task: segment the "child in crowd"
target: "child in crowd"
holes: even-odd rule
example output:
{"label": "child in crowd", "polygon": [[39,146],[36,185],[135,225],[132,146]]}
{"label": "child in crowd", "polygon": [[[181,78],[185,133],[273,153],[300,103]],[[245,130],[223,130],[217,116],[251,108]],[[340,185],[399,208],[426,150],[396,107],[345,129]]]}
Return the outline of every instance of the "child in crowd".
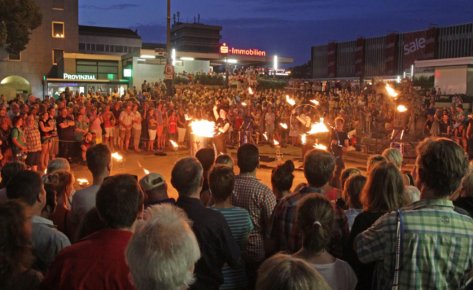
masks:
{"label": "child in crowd", "polygon": [[345,212],[348,220],[349,226],[350,231],[357,215],[363,211],[363,207],[360,201],[360,194],[366,182],[366,177],[358,174],[359,175],[354,175],[349,177],[346,181],[344,186],[344,190],[342,194],[347,204],[348,208]]}

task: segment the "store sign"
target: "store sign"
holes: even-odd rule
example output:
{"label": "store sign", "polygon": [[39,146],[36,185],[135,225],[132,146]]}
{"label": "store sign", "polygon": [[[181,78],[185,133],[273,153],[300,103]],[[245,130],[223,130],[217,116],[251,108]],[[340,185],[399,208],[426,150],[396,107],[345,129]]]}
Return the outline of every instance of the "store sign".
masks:
{"label": "store sign", "polygon": [[64,79],[71,80],[96,80],[96,76],[94,75],[82,75],[72,74],[64,73],[63,76]]}
{"label": "store sign", "polygon": [[231,47],[229,47],[225,44],[227,43],[223,43],[220,47],[220,53],[223,54],[241,55],[246,56],[254,56],[265,57],[266,55],[266,51],[263,51],[258,49],[252,48],[254,49],[243,49]]}
{"label": "store sign", "polygon": [[419,37],[421,38],[416,38],[415,40],[404,45],[404,55],[408,55],[417,51],[424,49],[426,46],[426,39],[423,37]]}

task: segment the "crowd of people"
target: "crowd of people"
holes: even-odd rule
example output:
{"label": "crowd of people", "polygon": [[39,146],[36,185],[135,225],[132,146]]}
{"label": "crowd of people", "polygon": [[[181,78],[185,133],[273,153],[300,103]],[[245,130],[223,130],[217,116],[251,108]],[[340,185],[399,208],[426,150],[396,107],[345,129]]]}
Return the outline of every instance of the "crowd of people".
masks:
{"label": "crowd of people", "polygon": [[[178,160],[172,169],[170,182],[159,172],[152,172],[139,179],[131,174],[110,175],[112,153],[106,144],[94,144],[86,150],[86,163],[93,177],[93,184],[73,193],[74,178],[68,160],[60,157],[50,161],[44,175],[32,170],[20,161],[7,162],[1,170],[2,186],[0,193],[0,289],[138,289],[259,289],[263,290],[350,289],[469,289],[473,275],[473,173],[463,148],[452,140],[444,138],[429,138],[418,144],[415,168],[411,173],[402,172],[402,154],[393,147],[369,158],[366,174],[355,168],[346,168],[341,175],[343,187],[337,188],[329,184],[336,168],[336,158],[329,152],[316,148],[306,153],[304,161],[305,183],[294,185],[293,161],[287,161],[272,170],[271,184],[264,184],[256,178],[260,158],[258,147],[252,144],[244,144],[238,148],[236,163],[230,155],[216,155],[213,149],[201,148],[194,157],[185,157]],[[169,183],[178,191],[177,201],[167,194]]]}

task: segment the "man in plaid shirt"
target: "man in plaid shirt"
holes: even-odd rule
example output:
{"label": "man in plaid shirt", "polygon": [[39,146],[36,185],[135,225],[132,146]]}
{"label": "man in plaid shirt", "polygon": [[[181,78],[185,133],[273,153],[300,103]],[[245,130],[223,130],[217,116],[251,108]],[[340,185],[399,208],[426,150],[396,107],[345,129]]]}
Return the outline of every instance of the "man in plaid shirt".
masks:
{"label": "man in plaid shirt", "polygon": [[[277,250],[293,253],[299,250],[302,245],[302,235],[296,224],[297,209],[300,202],[304,197],[311,193],[320,193],[324,195],[333,190],[328,184],[332,176],[335,169],[335,159],[333,155],[323,150],[314,149],[306,154],[304,161],[304,172],[308,185],[303,187],[298,191],[281,199],[274,210],[272,221],[271,237]],[[330,253],[340,258],[343,258],[343,246],[349,235],[348,222],[346,216],[342,210],[334,206],[335,214],[335,222],[333,228],[332,236],[329,248]]]}
{"label": "man in plaid shirt", "polygon": [[240,174],[235,177],[235,186],[232,201],[233,205],[247,209],[254,225],[254,229],[250,232],[246,249],[246,257],[248,277],[250,287],[254,286],[257,269],[266,257],[265,248],[265,240],[268,240],[269,236],[270,221],[273,210],[276,204],[276,200],[275,196],[269,187],[261,183],[256,177],[256,169],[259,164],[259,152],[257,146],[250,144],[244,144],[238,150],[237,155]]}
{"label": "man in plaid shirt", "polygon": [[[416,183],[421,192],[421,200],[407,207],[400,210],[400,214],[393,212],[385,215],[378,219],[372,227],[359,235],[355,240],[355,249],[360,260],[365,263],[377,262],[376,266],[377,274],[375,280],[376,289],[391,289],[394,281],[396,250],[399,238],[400,244],[398,279],[398,289],[459,289],[464,284],[473,265],[473,220],[468,216],[456,212],[449,197],[458,187],[468,168],[468,161],[463,150],[459,145],[448,139],[439,139],[434,141],[428,140],[421,143],[416,163]],[[398,215],[400,219],[400,236],[397,232]]]}

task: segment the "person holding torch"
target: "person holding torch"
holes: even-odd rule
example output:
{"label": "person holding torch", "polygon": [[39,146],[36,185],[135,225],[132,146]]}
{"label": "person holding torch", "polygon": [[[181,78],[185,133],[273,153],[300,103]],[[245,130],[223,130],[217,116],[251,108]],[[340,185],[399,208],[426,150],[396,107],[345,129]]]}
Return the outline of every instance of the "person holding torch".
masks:
{"label": "person holding torch", "polygon": [[227,133],[230,127],[230,124],[227,118],[227,113],[223,107],[218,108],[219,102],[218,100],[213,109],[214,116],[216,120],[216,134],[214,140],[217,152],[217,155],[223,154],[227,153],[226,146]]}

